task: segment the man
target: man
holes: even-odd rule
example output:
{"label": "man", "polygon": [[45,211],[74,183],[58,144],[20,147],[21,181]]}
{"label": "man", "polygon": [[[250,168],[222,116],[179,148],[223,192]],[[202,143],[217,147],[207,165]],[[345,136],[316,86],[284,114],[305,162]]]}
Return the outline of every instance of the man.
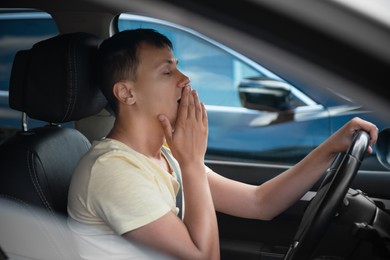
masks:
{"label": "man", "polygon": [[[217,223],[215,211],[246,218],[270,220],[289,207],[306,193],[319,179],[334,159],[336,154],[348,148],[355,132],[362,128],[371,134],[369,153],[377,138],[378,129],[371,123],[358,118],[353,119],[296,165],[273,179],[259,186],[249,185],[224,178],[204,165],[208,130],[207,113],[195,90],[191,90],[189,78],[180,72],[177,67],[178,62],[172,52],[173,47],[169,39],[155,31],[148,29],[139,29],[121,32],[104,41],[100,47],[101,79],[102,89],[116,117],[112,130],[103,140],[94,143],[92,149],[80,162],[75,172],[70,189],[68,210],[71,220],[98,229],[102,237],[116,234],[149,246],[181,259],[219,259],[219,244]],[[175,197],[180,185],[184,188],[183,219],[178,218]],[[171,153],[165,155],[163,145],[167,143]],[[178,182],[178,176],[182,176],[182,184]],[[174,160],[173,166],[168,160]]]}

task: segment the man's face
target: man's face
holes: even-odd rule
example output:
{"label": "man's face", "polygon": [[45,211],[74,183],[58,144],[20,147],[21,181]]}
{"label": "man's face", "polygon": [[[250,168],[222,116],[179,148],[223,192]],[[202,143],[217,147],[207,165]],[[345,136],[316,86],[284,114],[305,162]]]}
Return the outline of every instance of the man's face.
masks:
{"label": "man's face", "polygon": [[177,65],[178,61],[174,56],[172,52],[168,47],[158,48],[148,44],[142,44],[139,49],[138,55],[139,59],[139,65],[137,71],[137,79],[135,83],[135,90],[137,98],[136,103],[140,110],[139,112],[150,116],[156,120],[159,114],[165,114],[169,119],[172,125],[175,122],[179,103],[181,96],[183,87],[189,83],[188,77],[183,74],[178,70]]}

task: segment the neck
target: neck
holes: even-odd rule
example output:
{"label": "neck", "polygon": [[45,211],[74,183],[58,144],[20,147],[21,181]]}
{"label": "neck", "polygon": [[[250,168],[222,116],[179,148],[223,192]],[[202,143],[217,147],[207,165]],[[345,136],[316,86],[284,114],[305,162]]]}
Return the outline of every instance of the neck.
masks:
{"label": "neck", "polygon": [[106,137],[117,140],[127,145],[136,151],[143,154],[148,157],[159,159],[161,158],[161,148],[163,144],[165,139],[163,130],[160,125],[156,125],[159,123],[157,119],[153,122],[150,120],[129,120],[127,117],[125,121],[117,118],[111,131]]}

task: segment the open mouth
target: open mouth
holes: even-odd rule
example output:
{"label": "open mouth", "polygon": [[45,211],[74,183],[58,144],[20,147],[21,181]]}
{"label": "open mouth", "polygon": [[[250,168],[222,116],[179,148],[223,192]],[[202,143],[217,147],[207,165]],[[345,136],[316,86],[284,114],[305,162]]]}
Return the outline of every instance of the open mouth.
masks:
{"label": "open mouth", "polygon": [[181,99],[180,97],[177,101],[178,104],[180,104]]}

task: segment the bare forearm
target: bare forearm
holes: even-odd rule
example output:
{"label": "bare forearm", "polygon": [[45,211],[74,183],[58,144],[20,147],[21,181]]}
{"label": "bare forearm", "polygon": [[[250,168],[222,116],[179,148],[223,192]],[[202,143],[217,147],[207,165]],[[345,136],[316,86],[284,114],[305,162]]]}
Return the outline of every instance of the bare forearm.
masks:
{"label": "bare forearm", "polygon": [[318,147],[314,150],[305,158],[294,167],[288,170],[282,174],[257,188],[258,205],[264,205],[260,212],[264,213],[266,218],[272,218],[290,206],[295,202],[308,190],[314,185],[326,170],[334,159],[337,153],[346,151],[351,143],[356,132],[360,130],[364,130],[370,134],[370,144],[367,152],[372,153],[372,145],[377,141],[378,128],[373,124],[359,118],[353,118]]}
{"label": "bare forearm", "polygon": [[301,161],[293,167],[287,170],[281,174],[258,187],[257,192],[258,205],[262,205],[260,212],[259,218],[266,219],[271,219],[273,218],[285,210],[301,198],[321,177],[325,172],[335,157],[334,153],[330,152],[326,143],[325,143],[314,150]]}
{"label": "bare forearm", "polygon": [[183,187],[185,198],[185,212],[184,223],[186,226],[193,242],[199,251],[201,259],[219,259],[219,248],[218,229],[214,205],[212,199],[207,177],[205,171],[204,165],[202,164],[182,168],[183,174]]}
{"label": "bare forearm", "polygon": [[338,153],[346,151],[350,145],[356,131],[362,129],[370,133],[370,145],[368,152],[372,152],[372,145],[376,143],[378,129],[371,123],[358,118],[355,118],[347,123],[323,143],[315,149],[300,162],[296,165],[274,178],[258,186],[238,182],[224,177],[214,172],[208,174],[215,206],[218,211],[240,217],[249,218],[255,218],[265,220],[272,219],[300,199],[320,178],[326,171]]}

